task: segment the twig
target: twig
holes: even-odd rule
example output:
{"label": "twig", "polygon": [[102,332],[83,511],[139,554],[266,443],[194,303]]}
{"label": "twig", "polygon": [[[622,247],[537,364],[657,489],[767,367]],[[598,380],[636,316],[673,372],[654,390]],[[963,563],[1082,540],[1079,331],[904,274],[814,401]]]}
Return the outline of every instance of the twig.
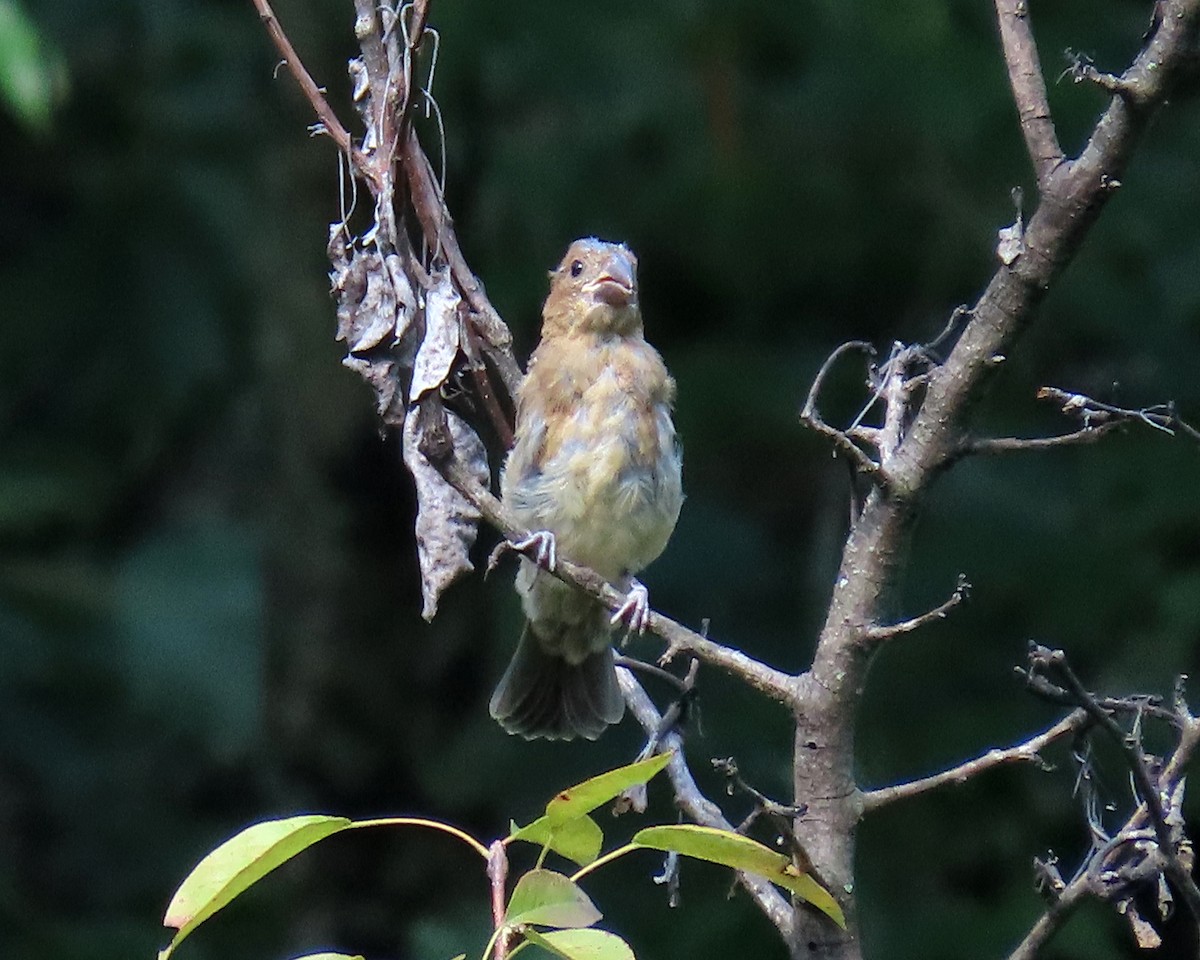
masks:
{"label": "twig", "polygon": [[1038,438],[986,438],[967,441],[962,444],[961,451],[962,456],[979,454],[992,455],[1015,452],[1039,451],[1061,447],[1072,446],[1094,443],[1120,425],[1115,421],[1092,426],[1087,426],[1068,434]]}
{"label": "twig", "polygon": [[[681,739],[676,731],[670,731],[662,738],[661,749],[674,751],[666,769],[679,807],[687,817],[697,824],[733,831],[733,827],[718,807],[701,792],[684,758]],[[791,904],[765,879],[754,875],[738,872],[738,880],[771,923],[776,927],[785,943],[790,943],[793,935],[794,922]],[[630,711],[649,735],[660,729],[663,720],[657,709],[633,676],[626,670],[618,670],[618,677]]]}
{"label": "twig", "polygon": [[1146,426],[1173,436],[1177,430],[1200,442],[1200,431],[1183,420],[1178,414],[1173,400],[1140,408],[1127,408],[1096,400],[1086,395],[1051,386],[1044,386],[1037,391],[1036,398],[1050,401],[1059,405],[1062,412],[1073,416],[1082,421],[1085,427],[1098,428],[1112,423],[1139,422]]}
{"label": "twig", "polygon": [[1057,898],[1034,925],[1018,947],[1009,956],[1008,960],[1036,960],[1042,949],[1074,911],[1087,899],[1091,892],[1086,873],[1082,873],[1067,884]]}
{"label": "twig", "polygon": [[1044,194],[1054,171],[1067,161],[1057,136],[1049,104],[1047,91],[1029,18],[1029,0],[995,0],[1000,34],[1009,79],[1026,147],[1035,172],[1039,188]]}
{"label": "twig", "polygon": [[1138,742],[1125,731],[1082,685],[1069,664],[1063,651],[1034,645],[1030,651],[1031,672],[1049,667],[1062,677],[1069,692],[1075,696],[1080,706],[1096,724],[1110,734],[1124,754],[1156,838],[1159,849],[1166,862],[1166,871],[1178,888],[1194,919],[1200,924],[1200,891],[1190,873],[1179,861],[1177,844],[1165,817],[1162,802],[1162,788],[1152,776],[1147,760]]}
{"label": "twig", "polygon": [[823,420],[817,408],[817,400],[826,379],[837,360],[843,355],[852,351],[860,351],[870,356],[874,356],[874,347],[863,341],[850,341],[840,345],[826,358],[812,382],[808,395],[799,415],[801,422],[816,432],[828,438],[839,452],[846,456],[861,473],[886,486],[887,476],[883,468],[855,444],[848,433],[833,427]]}
{"label": "twig", "polygon": [[864,814],[872,812],[895,801],[914,797],[949,784],[960,784],[975,776],[1005,765],[1028,762],[1043,763],[1040,752],[1050,745],[1086,727],[1090,721],[1086,712],[1080,707],[1048,729],[1024,742],[1009,748],[991,750],[981,756],[934,775],[902,784],[866,791],[861,795]]}
{"label": "twig", "polygon": [[780,838],[787,843],[789,852],[798,868],[811,875],[820,882],[824,882],[805,849],[796,836],[793,826],[795,818],[805,815],[809,809],[807,804],[784,804],[774,800],[752,786],[742,778],[734,758],[729,757],[724,759],[714,758],[711,762],[714,769],[726,776],[728,782],[727,791],[730,795],[739,792],[749,796],[754,804],[754,809],[737,827],[737,833],[748,834],[751,827],[761,817],[765,815]]}
{"label": "twig", "polygon": [[370,162],[353,143],[350,135],[327,102],[321,89],[309,74],[282,28],[268,0],[252,0],[268,34],[283,58],[284,62],[320,121],[324,132],[332,138],[340,150],[349,156],[357,172],[375,181],[375,172]]}
{"label": "twig", "polygon": [[[635,673],[642,673],[660,680],[671,686],[680,698],[691,693],[694,685],[694,676],[682,678],[657,665],[623,655],[618,655],[614,658],[617,666],[625,667]],[[693,664],[698,662],[693,660]]]}
{"label": "twig", "polygon": [[1095,67],[1092,59],[1086,54],[1068,49],[1065,54],[1070,64],[1061,76],[1069,76],[1075,84],[1087,81],[1094,84],[1110,94],[1123,96],[1134,99],[1138,91],[1136,85],[1112,74],[1102,72]]}
{"label": "twig", "polygon": [[945,619],[950,612],[968,599],[972,588],[964,574],[959,574],[955,589],[949,598],[934,608],[918,616],[908,620],[884,626],[880,625],[869,628],[867,632],[869,639],[875,643],[880,643],[901,635],[915,631],[931,623]]}

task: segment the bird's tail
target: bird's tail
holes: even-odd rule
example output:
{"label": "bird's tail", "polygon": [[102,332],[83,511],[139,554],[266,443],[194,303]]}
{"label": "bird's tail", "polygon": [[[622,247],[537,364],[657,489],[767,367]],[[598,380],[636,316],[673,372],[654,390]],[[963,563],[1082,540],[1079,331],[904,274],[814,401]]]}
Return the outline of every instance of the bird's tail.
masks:
{"label": "bird's tail", "polygon": [[490,702],[490,713],[506,731],[531,739],[539,738],[569,740],[577,736],[594,741],[609,725],[620,721],[624,711],[624,702],[616,676],[613,649],[607,645],[576,663],[547,651],[526,622],[515,653]]}

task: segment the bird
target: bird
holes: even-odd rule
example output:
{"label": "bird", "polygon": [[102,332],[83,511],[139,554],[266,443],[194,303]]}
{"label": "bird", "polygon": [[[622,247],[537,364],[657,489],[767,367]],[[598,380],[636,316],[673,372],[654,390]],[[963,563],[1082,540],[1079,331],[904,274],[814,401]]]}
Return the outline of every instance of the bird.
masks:
{"label": "bird", "polygon": [[[517,393],[514,441],[501,473],[501,500],[532,535],[515,546],[524,551],[515,580],[526,621],[514,654],[490,702],[490,714],[507,732],[532,739],[570,740],[577,736],[592,740],[623,717],[624,701],[617,681],[612,636],[618,624],[641,633],[647,624],[649,606],[647,589],[633,577],[663,552],[678,520],[683,501],[681,448],[671,416],[677,387],[658,351],[645,340],[638,292],[636,255],[626,246],[589,237],[574,241],[550,277],[550,289],[542,311],[541,337]],[[571,561],[589,567],[627,593],[625,604],[613,616],[595,599],[552,575],[559,552]]]}

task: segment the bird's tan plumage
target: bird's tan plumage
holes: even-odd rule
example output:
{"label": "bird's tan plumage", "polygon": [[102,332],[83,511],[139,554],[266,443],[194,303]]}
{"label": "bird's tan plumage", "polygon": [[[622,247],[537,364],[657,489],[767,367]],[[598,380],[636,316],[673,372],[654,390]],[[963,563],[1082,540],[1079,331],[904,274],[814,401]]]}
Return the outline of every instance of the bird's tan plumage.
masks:
{"label": "bird's tan plumage", "polygon": [[[542,337],[518,395],[515,440],[502,476],[502,499],[530,530],[553,533],[558,553],[628,587],[632,576],[661,554],[676,523],[682,502],[679,447],[670,414],[676,388],[658,352],[644,339],[636,281],[636,259],[626,247],[586,238],[575,242],[551,277],[551,289],[543,311]],[[616,681],[608,613],[594,600],[523,558],[516,583],[528,621],[513,659],[492,700],[491,713],[508,731],[532,737],[593,739],[623,714],[623,701]]]}

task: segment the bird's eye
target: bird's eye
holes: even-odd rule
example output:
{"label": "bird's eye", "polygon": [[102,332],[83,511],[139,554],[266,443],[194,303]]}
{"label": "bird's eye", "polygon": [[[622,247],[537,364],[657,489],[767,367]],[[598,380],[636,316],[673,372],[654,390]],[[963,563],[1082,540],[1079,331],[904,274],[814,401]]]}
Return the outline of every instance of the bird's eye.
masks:
{"label": "bird's eye", "polygon": [[572,277],[579,277],[583,271],[584,265],[581,260],[574,260],[571,265],[570,272]]}

